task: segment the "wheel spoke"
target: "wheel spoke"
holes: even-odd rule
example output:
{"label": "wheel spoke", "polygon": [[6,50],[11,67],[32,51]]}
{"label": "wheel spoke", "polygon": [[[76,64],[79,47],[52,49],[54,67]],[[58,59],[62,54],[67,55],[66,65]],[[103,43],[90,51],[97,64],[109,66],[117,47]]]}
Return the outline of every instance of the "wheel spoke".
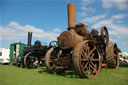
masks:
{"label": "wheel spoke", "polygon": [[81,65],[82,68],[84,68],[85,63],[83,62]]}
{"label": "wheel spoke", "polygon": [[89,56],[96,50],[96,47],[94,47],[92,51],[91,49],[91,53],[90,51]]}
{"label": "wheel spoke", "polygon": [[91,57],[92,59],[95,54],[94,53],[90,56],[90,59]]}
{"label": "wheel spoke", "polygon": [[97,65],[92,62],[91,63],[91,64],[95,69],[96,69],[95,65]]}
{"label": "wheel spoke", "polygon": [[87,58],[88,57],[85,51],[84,50],[83,48],[81,54],[83,58]]}
{"label": "wheel spoke", "polygon": [[88,61],[83,68],[84,71],[85,68],[89,68],[86,66],[88,65]]}
{"label": "wheel spoke", "polygon": [[49,62],[50,63],[52,63],[51,59]]}
{"label": "wheel spoke", "polygon": [[95,70],[95,68],[90,64],[89,64],[92,69]]}
{"label": "wheel spoke", "polygon": [[95,63],[95,68],[96,68],[93,72],[93,73],[97,73],[97,65]]}
{"label": "wheel spoke", "polygon": [[89,56],[90,48],[88,44],[88,42],[86,46],[87,49],[86,50],[87,56]]}
{"label": "wheel spoke", "polygon": [[92,61],[101,61],[98,59],[92,59]]}
{"label": "wheel spoke", "polygon": [[81,59],[81,61],[87,61],[87,59]]}
{"label": "wheel spoke", "polygon": [[91,69],[92,68],[94,74],[96,71],[95,65],[94,67],[90,64]]}
{"label": "wheel spoke", "polygon": [[90,69],[90,65],[89,63],[87,69],[88,74],[89,76],[91,72]]}
{"label": "wheel spoke", "polygon": [[87,45],[83,47],[85,48],[84,51],[86,54],[87,57],[88,55],[88,46]]}
{"label": "wheel spoke", "polygon": [[84,59],[85,54],[84,50],[83,48],[81,54]]}

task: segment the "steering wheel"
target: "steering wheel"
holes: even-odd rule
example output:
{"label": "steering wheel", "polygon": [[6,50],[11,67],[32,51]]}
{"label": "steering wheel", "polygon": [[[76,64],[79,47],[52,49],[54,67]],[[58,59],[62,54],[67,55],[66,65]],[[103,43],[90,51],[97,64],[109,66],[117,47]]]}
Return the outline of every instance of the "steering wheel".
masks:
{"label": "steering wheel", "polygon": [[51,47],[57,47],[57,41],[51,41],[49,45]]}

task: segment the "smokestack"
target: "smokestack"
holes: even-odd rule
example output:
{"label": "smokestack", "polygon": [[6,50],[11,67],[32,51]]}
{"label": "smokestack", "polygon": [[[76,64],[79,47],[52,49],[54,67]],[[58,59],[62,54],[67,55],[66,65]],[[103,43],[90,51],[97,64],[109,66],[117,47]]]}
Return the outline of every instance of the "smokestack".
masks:
{"label": "smokestack", "polygon": [[32,36],[32,32],[28,32],[28,47],[32,46],[31,45]]}
{"label": "smokestack", "polygon": [[69,3],[68,6],[68,28],[76,26],[75,25],[75,4],[73,3]]}

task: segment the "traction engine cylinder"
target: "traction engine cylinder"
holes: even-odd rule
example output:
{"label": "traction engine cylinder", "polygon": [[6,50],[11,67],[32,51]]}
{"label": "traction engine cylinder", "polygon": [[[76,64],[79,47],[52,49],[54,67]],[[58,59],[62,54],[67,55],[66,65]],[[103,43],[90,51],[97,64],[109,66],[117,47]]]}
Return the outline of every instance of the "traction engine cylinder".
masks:
{"label": "traction engine cylinder", "polygon": [[62,32],[60,36],[58,38],[58,44],[61,49],[73,49],[76,45],[82,41],[83,41],[83,37],[74,32],[72,28],[71,30]]}

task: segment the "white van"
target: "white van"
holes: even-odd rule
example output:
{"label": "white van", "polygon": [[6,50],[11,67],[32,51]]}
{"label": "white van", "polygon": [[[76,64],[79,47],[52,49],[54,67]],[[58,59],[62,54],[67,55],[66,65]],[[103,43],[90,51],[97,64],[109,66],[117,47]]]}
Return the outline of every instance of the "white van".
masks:
{"label": "white van", "polygon": [[0,48],[0,64],[8,64],[10,61],[9,57],[10,51],[10,49],[8,48]]}

